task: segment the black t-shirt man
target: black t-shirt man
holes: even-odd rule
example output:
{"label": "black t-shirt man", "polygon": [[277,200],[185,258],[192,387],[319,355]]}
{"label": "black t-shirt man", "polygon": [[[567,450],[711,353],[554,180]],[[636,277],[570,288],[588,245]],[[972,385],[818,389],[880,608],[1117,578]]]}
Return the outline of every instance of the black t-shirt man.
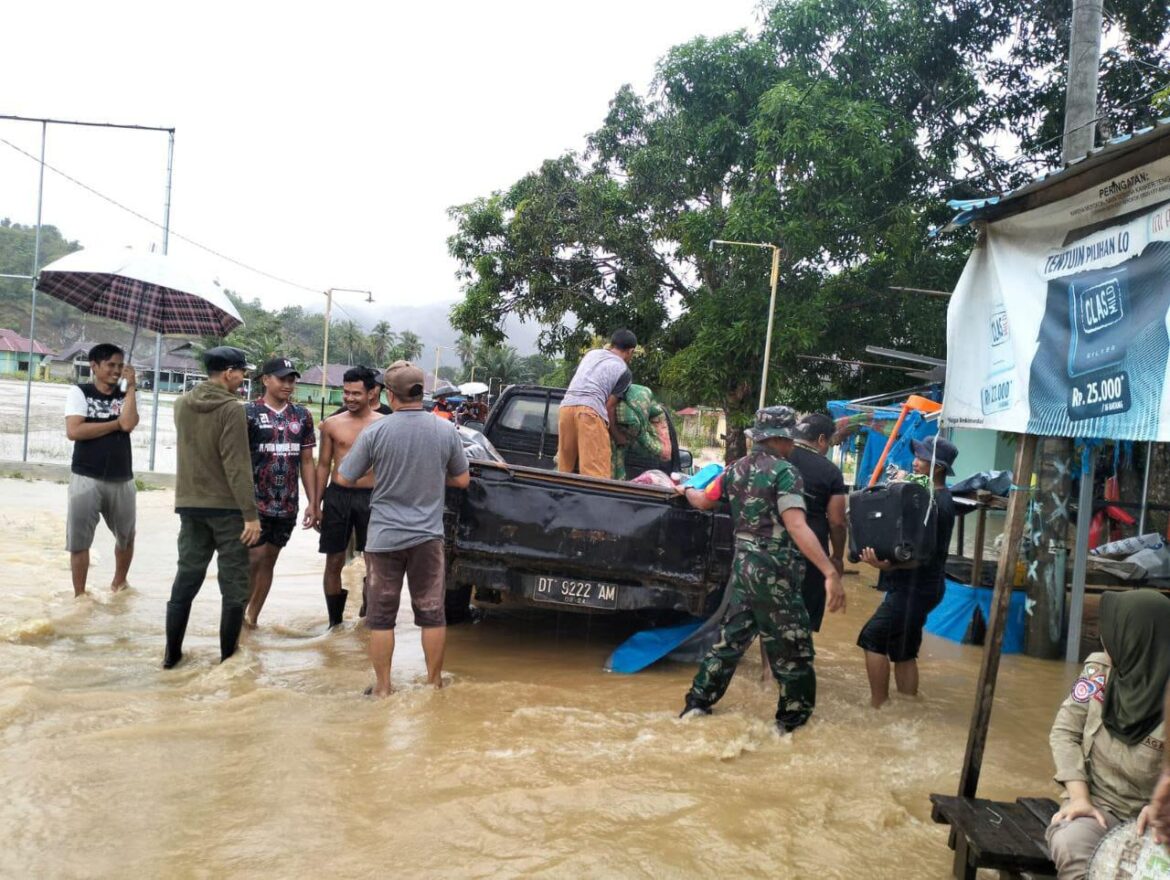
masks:
{"label": "black t-shirt man", "polygon": [[[123,482],[133,479],[131,443],[130,433],[124,431],[114,431],[97,438],[74,441],[71,470],[74,474],[112,482]],[[67,394],[65,416],[84,416],[86,423],[104,423],[114,421],[120,417],[126,394],[116,386],[107,394],[100,392],[92,382],[71,387]]]}
{"label": "black t-shirt man", "polygon": [[[841,470],[824,455],[798,440],[788,456],[788,461],[796,467],[803,480],[803,495],[806,506],[806,521],[826,553],[830,552],[830,528],[828,516],[828,507],[832,497],[846,495],[846,488]],[[823,574],[813,565],[807,565],[802,586],[802,593],[813,631],[819,631],[824,614],[825,598]]]}

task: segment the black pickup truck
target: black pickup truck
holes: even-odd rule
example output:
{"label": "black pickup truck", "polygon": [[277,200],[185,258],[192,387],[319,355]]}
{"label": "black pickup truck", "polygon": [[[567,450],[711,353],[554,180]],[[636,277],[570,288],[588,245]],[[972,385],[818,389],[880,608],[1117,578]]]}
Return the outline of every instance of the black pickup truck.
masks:
{"label": "black pickup truck", "polygon": [[[617,612],[655,610],[708,614],[717,603],[730,571],[734,536],[727,511],[698,511],[670,489],[555,472],[557,414],[563,389],[513,385],[505,391],[489,416],[482,436],[463,430],[471,459],[471,485],[465,490],[448,490],[446,513],[447,582],[449,607],[465,606],[474,589],[476,604],[516,603],[563,610]],[[676,453],[672,463],[629,460],[628,467],[634,474],[648,466],[675,470],[681,463]]]}

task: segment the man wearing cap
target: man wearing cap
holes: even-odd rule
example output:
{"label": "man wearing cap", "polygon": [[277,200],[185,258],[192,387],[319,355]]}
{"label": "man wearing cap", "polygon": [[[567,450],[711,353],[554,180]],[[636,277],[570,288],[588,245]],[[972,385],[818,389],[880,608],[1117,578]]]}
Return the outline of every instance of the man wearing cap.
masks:
{"label": "man wearing cap", "polygon": [[839,575],[806,522],[800,475],[785,458],[792,450],[796,417],[794,411],[782,405],[759,410],[749,436],[754,445],[748,455],[731,464],[722,476],[704,490],[690,488],[682,490],[691,506],[710,510],[723,501],[730,501],[736,544],[726,608],[716,644],[706,653],[686,698],[682,716],[710,714],[711,708],[724,694],[744,652],[758,633],[780,692],[775,724],[782,735],[806,723],[815,706],[816,680],[813,665],[814,652],[808,615],[800,592],[806,560],[822,571],[828,611],[844,610],[846,600]]}
{"label": "man wearing cap", "polygon": [[[835,430],[835,423],[827,414],[813,412],[800,417],[794,432],[794,446],[787,459],[801,475],[806,506],[806,520],[838,572],[843,574],[843,557],[847,536],[846,509],[846,490],[842,472],[827,456]],[[801,589],[813,632],[819,632],[824,613],[825,597],[823,580],[818,569],[810,564],[806,571]]]}
{"label": "man wearing cap", "polygon": [[423,371],[407,361],[394,362],[385,372],[393,417],[379,420],[361,433],[334,476],[341,486],[356,485],[373,468],[374,481],[368,537],[366,543],[369,654],[376,682],[366,693],[383,698],[391,693],[390,670],[395,642],[394,631],[404,577],[409,587],[415,625],[420,628],[429,684],[440,688],[445,641],[445,575],[443,515],[446,487],[466,488],[470,482],[468,463],[456,427],[433,417],[423,409]]}
{"label": "man wearing cap", "polygon": [[611,441],[620,446],[626,445],[627,439],[617,424],[617,406],[633,380],[628,366],[638,343],[632,331],[622,329],[614,333],[608,346],[588,352],[579,365],[559,407],[557,467],[559,471],[606,478],[613,478]]}
{"label": "man wearing cap", "polygon": [[343,373],[343,400],[346,410],[321,422],[316,482],[319,509],[316,522],[320,534],[319,551],[326,555],[323,585],[330,629],[342,623],[349,590],[342,589],[341,575],[351,535],[357,552],[364,550],[370,514],[370,502],[374,479],[372,472],[363,474],[356,481],[341,483],[336,479],[338,470],[362,431],[384,417],[369,408],[375,385],[373,372],[365,367],[354,367]]}
{"label": "man wearing cap", "polygon": [[237,348],[222,346],[205,351],[203,359],[209,377],[175,402],[174,415],[177,437],[177,464],[175,508],[180,517],[177,572],[167,606],[164,668],[173,668],[182,658],[182,645],[193,601],[202,586],[211,556],[217,556],[218,581],[222,599],[220,630],[221,662],[235,653],[249,595],[249,548],[259,541],[261,530],[254,489],[245,410],[237,394],[246,377],[246,356]]}
{"label": "man wearing cap", "polygon": [[245,625],[254,628],[271,586],[276,561],[296,526],[299,510],[298,478],[303,482],[307,503],[302,526],[307,529],[315,525],[316,497],[316,472],[313,459],[313,449],[316,443],[313,419],[308,409],[291,402],[299,374],[290,359],[278,357],[266,362],[261,369],[262,396],[245,406],[257,505],[260,516],[261,532],[259,542],[250,550],[250,573],[251,593],[245,616]]}
{"label": "man wearing cap", "polygon": [[880,571],[877,587],[886,595],[860,633],[856,644],[863,649],[873,708],[878,708],[888,700],[891,662],[898,693],[912,696],[918,693],[919,678],[917,660],[926,617],[942,600],[945,588],[945,569],[955,518],[955,510],[951,494],[946,487],[945,478],[954,474],[952,466],[958,454],[957,448],[946,439],[935,436],[923,441],[913,441],[913,473],[933,482],[933,496],[937,509],[936,544],[932,556],[918,564],[899,564],[880,560],[872,548],[863,548],[861,559]]}

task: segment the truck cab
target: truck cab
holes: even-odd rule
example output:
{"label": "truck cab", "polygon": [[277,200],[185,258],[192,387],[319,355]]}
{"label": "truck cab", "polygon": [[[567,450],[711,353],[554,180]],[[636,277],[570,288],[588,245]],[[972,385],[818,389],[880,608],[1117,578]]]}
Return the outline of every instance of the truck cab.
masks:
{"label": "truck cab", "polygon": [[[492,409],[482,431],[506,461],[513,464],[550,470],[555,470],[558,441],[559,408],[566,389],[532,385],[514,385],[506,388]],[[668,410],[666,414],[673,453],[668,461],[633,452],[628,453],[626,461],[627,477],[631,479],[648,470],[656,469],[668,473],[689,473],[693,466],[691,452],[680,449],[676,429]]]}

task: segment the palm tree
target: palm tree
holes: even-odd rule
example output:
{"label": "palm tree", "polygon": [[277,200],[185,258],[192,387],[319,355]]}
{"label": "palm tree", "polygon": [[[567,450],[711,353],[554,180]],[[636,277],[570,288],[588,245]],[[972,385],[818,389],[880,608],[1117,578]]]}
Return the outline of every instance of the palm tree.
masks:
{"label": "palm tree", "polygon": [[402,360],[414,361],[421,356],[423,349],[423,344],[419,336],[411,331],[407,330],[399,334],[397,345],[399,355]]}
{"label": "palm tree", "polygon": [[373,328],[369,337],[371,348],[375,363],[380,368],[385,366],[389,361],[391,352],[400,342],[400,336],[392,332],[390,324],[384,320],[377,323]]}
{"label": "palm tree", "polygon": [[477,354],[476,361],[477,371],[483,371],[484,381],[493,377],[499,379],[503,385],[513,384],[524,380],[524,361],[519,357],[515,348],[505,345],[495,346],[481,346]]}
{"label": "palm tree", "polygon": [[349,358],[347,362],[351,365],[358,364],[361,350],[365,345],[365,335],[357,324],[351,320],[347,320],[336,325],[333,332],[341,343],[339,347],[347,351]]}
{"label": "palm tree", "polygon": [[466,334],[462,334],[456,342],[455,349],[456,353],[460,359],[464,374],[467,374],[476,360],[476,344],[474,338]]}

